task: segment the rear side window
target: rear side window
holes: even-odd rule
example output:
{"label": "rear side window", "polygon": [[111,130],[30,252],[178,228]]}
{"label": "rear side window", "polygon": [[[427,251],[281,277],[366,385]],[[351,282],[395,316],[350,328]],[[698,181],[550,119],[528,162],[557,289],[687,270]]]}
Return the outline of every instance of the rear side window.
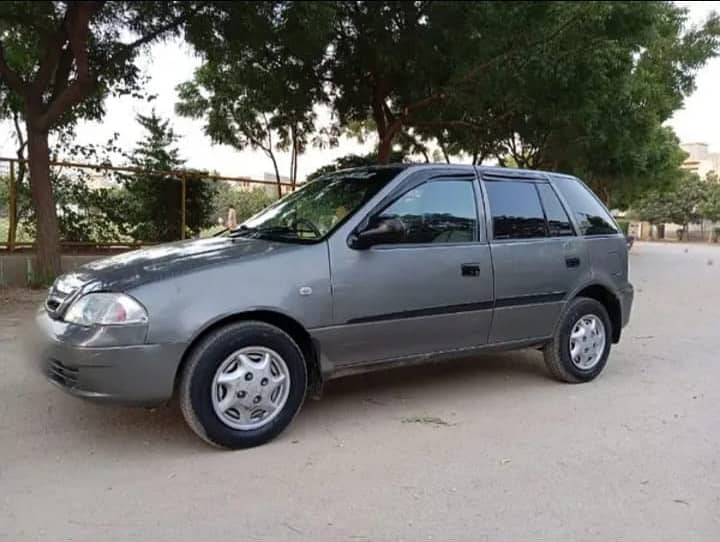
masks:
{"label": "rear side window", "polygon": [[534,183],[507,181],[485,181],[492,219],[494,240],[509,239],[522,239],[546,237],[546,229],[545,218]]}
{"label": "rear side window", "polygon": [[616,234],[618,231],[613,220],[607,211],[599,202],[593,194],[581,183],[571,179],[559,179],[554,183],[567,202],[571,210],[575,215],[578,222],[581,234],[590,236]]}
{"label": "rear side window", "polygon": [[575,235],[569,218],[559,199],[550,185],[546,184],[536,184],[547,220],[549,233],[552,237]]}
{"label": "rear side window", "polygon": [[471,242],[477,240],[477,213],[473,186],[474,178],[469,178],[465,180],[434,180],[412,188],[380,213],[378,218],[394,218],[403,222],[406,232],[404,238],[400,243],[408,244],[453,243]]}

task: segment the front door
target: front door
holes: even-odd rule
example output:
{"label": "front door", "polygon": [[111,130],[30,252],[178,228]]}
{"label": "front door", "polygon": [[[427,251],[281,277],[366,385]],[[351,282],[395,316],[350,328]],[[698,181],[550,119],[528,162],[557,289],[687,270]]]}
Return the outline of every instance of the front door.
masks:
{"label": "front door", "polygon": [[334,328],[319,332],[323,354],[338,367],[442,351],[457,350],[486,343],[491,320],[493,292],[491,259],[482,224],[477,181],[473,175],[445,175],[428,177],[429,173],[421,172],[411,177],[383,207],[372,212],[372,218],[396,218],[404,223],[405,231],[401,241],[360,250],[350,249],[344,236],[333,236],[329,245],[333,295]]}
{"label": "front door", "polygon": [[498,343],[545,338],[551,335],[567,296],[589,271],[590,267],[584,243],[576,234],[566,212],[550,184],[541,180],[485,179],[483,183],[489,214],[489,228],[492,232],[491,246],[495,280],[495,309],[490,337],[490,343]]}

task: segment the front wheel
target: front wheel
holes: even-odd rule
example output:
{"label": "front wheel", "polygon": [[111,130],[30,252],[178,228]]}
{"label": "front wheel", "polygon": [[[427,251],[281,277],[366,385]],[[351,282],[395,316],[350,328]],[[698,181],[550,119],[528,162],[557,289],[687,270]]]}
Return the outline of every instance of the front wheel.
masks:
{"label": "front wheel", "polygon": [[543,349],[546,366],[553,377],[563,382],[577,383],[590,381],[600,374],[607,362],[610,350],[612,333],[611,323],[605,307],[595,299],[579,297],[569,303],[557,327],[554,338]]}
{"label": "front wheel", "polygon": [[307,374],[305,361],[299,348],[292,338],[280,329],[263,322],[247,321],[227,325],[209,334],[192,350],[183,373],[180,388],[180,403],[183,414],[190,427],[203,439],[214,445],[234,449],[256,446],[271,440],[287,427],[301,407],[307,387]]}

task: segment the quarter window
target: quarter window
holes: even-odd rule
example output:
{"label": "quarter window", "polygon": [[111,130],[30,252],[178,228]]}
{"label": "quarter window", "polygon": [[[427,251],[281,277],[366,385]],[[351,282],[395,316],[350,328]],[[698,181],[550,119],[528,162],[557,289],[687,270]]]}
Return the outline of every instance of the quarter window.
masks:
{"label": "quarter window", "polygon": [[564,197],[570,208],[575,215],[578,222],[581,233],[587,236],[617,234],[618,230],[611,216],[594,195],[581,183],[575,180],[561,178],[554,183]]}
{"label": "quarter window", "polygon": [[538,183],[537,187],[547,220],[549,233],[551,237],[564,236],[572,236],[574,233],[570,220],[566,212],[554,191],[550,185]]}
{"label": "quarter window", "polygon": [[401,243],[410,244],[470,242],[477,239],[477,212],[472,178],[467,180],[433,180],[409,190],[378,215],[379,219],[393,218],[401,220],[405,227],[405,235]]}
{"label": "quarter window", "polygon": [[485,185],[487,192],[493,224],[493,234],[495,240],[537,238],[546,236],[546,229],[545,218],[534,183],[507,181],[486,181]]}

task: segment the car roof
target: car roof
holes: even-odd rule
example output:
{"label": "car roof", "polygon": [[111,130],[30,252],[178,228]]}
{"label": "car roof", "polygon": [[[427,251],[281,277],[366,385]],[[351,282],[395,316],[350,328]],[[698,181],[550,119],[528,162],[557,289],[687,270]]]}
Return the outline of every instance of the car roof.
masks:
{"label": "car roof", "polygon": [[423,163],[393,163],[389,164],[365,166],[340,170],[332,173],[344,173],[363,170],[370,171],[388,169],[395,169],[404,170],[411,169],[420,171],[423,170],[440,170],[444,171],[451,170],[474,172],[475,167],[483,177],[496,178],[499,180],[504,179],[548,180],[549,177],[571,179],[577,179],[573,176],[561,173],[538,170],[533,170],[495,166],[474,166],[470,164]]}

